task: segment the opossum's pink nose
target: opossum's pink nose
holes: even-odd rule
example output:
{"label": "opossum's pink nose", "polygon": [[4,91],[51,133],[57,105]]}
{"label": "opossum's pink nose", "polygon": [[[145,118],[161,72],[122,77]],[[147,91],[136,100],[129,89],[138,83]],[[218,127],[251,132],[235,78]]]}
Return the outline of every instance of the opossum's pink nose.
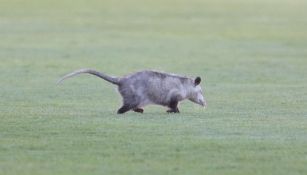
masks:
{"label": "opossum's pink nose", "polygon": [[207,101],[203,101],[202,104],[202,105],[205,109],[207,106]]}
{"label": "opossum's pink nose", "polygon": [[196,103],[204,107],[208,106],[207,105],[207,103],[204,97],[202,97],[198,99]]}

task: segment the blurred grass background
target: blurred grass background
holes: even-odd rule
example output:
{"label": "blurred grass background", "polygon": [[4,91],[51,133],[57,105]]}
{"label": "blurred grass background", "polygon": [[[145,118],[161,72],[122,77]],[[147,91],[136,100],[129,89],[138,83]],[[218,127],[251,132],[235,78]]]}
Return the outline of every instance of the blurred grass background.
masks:
{"label": "blurred grass background", "polygon": [[[302,0],[263,1],[237,0],[232,1],[220,0],[180,0],[152,1],[131,0],[127,1],[69,0],[58,1],[42,0],[2,0],[0,7],[0,174],[180,174],[306,174],[307,152],[307,59],[307,2]],[[201,76],[209,105],[208,109],[204,110],[189,102],[184,102],[181,106],[181,115],[167,115],[164,108],[152,106],[145,108],[145,115],[130,113],[120,116],[114,114],[121,103],[120,96],[114,92],[114,86],[90,76],[82,76],[68,81],[58,88],[55,84],[56,80],[65,73],[84,67],[94,68],[108,74],[120,76],[132,72],[145,69],[152,69],[192,76]]]}

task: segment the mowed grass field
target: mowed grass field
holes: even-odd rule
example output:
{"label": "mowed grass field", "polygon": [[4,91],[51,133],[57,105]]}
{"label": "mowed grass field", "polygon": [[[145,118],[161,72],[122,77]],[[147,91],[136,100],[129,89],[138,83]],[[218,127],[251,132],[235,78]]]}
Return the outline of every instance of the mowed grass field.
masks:
{"label": "mowed grass field", "polygon": [[[212,1],[200,0],[130,0],[126,1],[72,0],[53,1],[49,0],[2,0],[0,6],[0,175],[32,175],[131,174],[180,174],[267,175],[294,175],[307,174],[307,2],[302,0],[236,0],[232,1],[224,0]],[[205,109],[189,102],[183,102],[180,106],[181,114],[167,114],[165,108],[154,106],[146,107],[144,115],[131,112],[119,116],[115,113],[121,104],[121,98],[116,91],[116,87],[95,77],[85,75],[65,81],[60,87],[54,83],[65,73],[84,67],[94,68],[111,75],[119,76],[145,69],[153,69],[185,75],[202,77],[202,84],[209,107]]]}

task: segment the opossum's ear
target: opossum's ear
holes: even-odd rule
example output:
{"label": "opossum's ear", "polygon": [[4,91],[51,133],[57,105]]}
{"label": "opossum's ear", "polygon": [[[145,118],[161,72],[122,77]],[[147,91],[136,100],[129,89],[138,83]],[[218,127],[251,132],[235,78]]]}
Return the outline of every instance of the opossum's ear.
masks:
{"label": "opossum's ear", "polygon": [[196,77],[194,81],[195,86],[199,85],[201,81],[201,78],[200,77]]}

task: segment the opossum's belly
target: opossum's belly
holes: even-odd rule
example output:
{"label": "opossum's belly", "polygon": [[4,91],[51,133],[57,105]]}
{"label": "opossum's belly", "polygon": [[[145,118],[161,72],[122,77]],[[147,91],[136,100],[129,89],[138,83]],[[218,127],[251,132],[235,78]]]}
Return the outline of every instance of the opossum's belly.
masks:
{"label": "opossum's belly", "polygon": [[155,104],[153,105],[158,105],[167,106],[168,104],[168,102],[164,101],[166,100],[160,97],[161,98],[152,98],[154,97],[145,93],[141,94],[143,95],[139,95],[139,97],[140,101],[138,106],[140,107],[144,107],[145,106]]}
{"label": "opossum's belly", "polygon": [[154,104],[151,100],[147,99],[143,99],[145,100],[142,100],[138,106],[139,107],[144,107],[151,104]]}
{"label": "opossum's belly", "polygon": [[149,93],[147,92],[146,96],[146,100],[145,100],[148,104],[152,104],[166,106],[169,104],[169,98],[166,92],[165,94],[160,92]]}
{"label": "opossum's belly", "polygon": [[138,106],[139,108],[144,107],[148,105],[155,105],[168,106],[168,103],[164,101],[152,101],[148,99],[141,101],[139,105]]}

